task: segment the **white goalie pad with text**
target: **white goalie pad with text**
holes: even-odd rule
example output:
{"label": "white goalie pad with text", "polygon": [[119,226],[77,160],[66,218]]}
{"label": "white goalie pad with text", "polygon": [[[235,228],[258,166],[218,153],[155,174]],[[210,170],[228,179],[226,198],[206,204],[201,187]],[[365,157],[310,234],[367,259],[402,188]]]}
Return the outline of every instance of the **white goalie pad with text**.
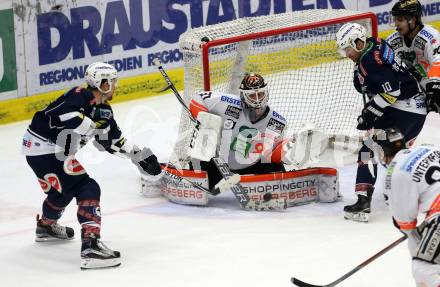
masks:
{"label": "white goalie pad with text", "polygon": [[183,180],[179,177],[185,178],[194,183],[199,184],[204,188],[208,188],[208,180],[206,172],[202,171],[183,170],[179,170],[167,167],[163,169],[163,176],[161,180],[161,191],[165,197],[166,197],[172,202],[180,204],[206,206],[208,203],[208,194],[205,192],[195,187],[190,183]]}
{"label": "white goalie pad with text", "polygon": [[[335,202],[340,200],[338,174],[336,169],[330,168],[313,168],[295,171],[256,175],[241,175],[240,184],[248,194],[251,201],[264,201],[264,194],[271,193],[273,199],[286,199],[288,207],[305,204],[312,202]],[[174,175],[184,177],[192,182],[202,184],[206,189],[208,186],[208,181],[206,173],[202,171],[182,170],[178,170],[170,168],[166,168],[162,182],[161,190],[166,197],[171,201],[180,204],[195,205],[204,206],[208,205],[209,198],[213,197],[195,187],[189,183],[180,179]]]}

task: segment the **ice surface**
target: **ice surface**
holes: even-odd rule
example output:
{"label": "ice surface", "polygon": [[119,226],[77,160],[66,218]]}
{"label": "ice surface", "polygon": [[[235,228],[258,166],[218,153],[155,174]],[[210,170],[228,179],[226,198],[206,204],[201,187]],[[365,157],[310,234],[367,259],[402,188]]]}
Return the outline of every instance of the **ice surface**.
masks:
{"label": "ice surface", "polygon": [[[289,280],[292,275],[313,284],[325,284],[334,280],[400,236],[399,232],[393,227],[379,187],[374,196],[373,211],[369,224],[351,222],[343,219],[342,206],[354,201],[353,187],[356,167],[353,163],[339,168],[343,201],[332,204],[312,204],[289,209],[285,212],[250,212],[241,210],[230,193],[212,199],[206,208],[174,205],[163,198],[145,198],[140,196],[138,172],[130,162],[98,151],[88,144],[77,157],[102,188],[102,238],[110,247],[121,251],[123,264],[117,269],[83,271],[79,270],[80,228],[76,220],[76,205],[72,201],[59,223],[71,225],[76,230],[76,240],[62,244],[34,243],[35,214],[39,213],[44,196],[32,172],[19,152],[22,136],[28,121],[0,126],[0,152],[1,156],[0,177],[1,194],[0,201],[0,286],[131,286],[172,287],[179,286],[202,287],[245,287],[292,286]],[[149,145],[163,162],[168,158],[177,133],[180,110],[178,102],[170,95],[114,105],[116,118],[125,134],[139,145]],[[410,259],[406,244],[402,244],[338,286],[379,286],[413,286]],[[431,114],[417,143],[437,143],[440,137],[435,131],[439,130],[440,122],[437,114]]]}

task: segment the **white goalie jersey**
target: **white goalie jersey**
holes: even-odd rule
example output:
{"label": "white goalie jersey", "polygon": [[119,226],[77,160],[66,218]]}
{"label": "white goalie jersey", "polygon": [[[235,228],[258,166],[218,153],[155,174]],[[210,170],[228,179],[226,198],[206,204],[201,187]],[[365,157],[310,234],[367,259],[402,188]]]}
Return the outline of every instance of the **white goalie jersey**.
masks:
{"label": "white goalie jersey", "polygon": [[[397,31],[390,35],[386,40],[394,50],[396,54],[410,69],[419,81],[424,78],[428,77],[431,67],[435,65],[440,65],[440,33],[434,28],[425,24],[413,40],[409,47],[405,42],[404,37],[400,35]],[[430,77],[438,76],[435,68],[430,74]]]}
{"label": "white goalie jersey", "polygon": [[395,219],[401,230],[409,232],[417,227],[417,214],[426,214],[426,222],[440,214],[440,151],[438,148],[422,146],[407,150],[403,150],[398,153],[388,167],[385,179],[384,193],[388,198],[390,208],[392,215]]}
{"label": "white goalie jersey", "polygon": [[268,106],[265,117],[254,124],[250,121],[243,111],[240,97],[235,95],[216,92],[204,92],[195,96],[190,103],[190,111],[196,119],[199,112],[208,112],[222,117],[223,121],[223,128],[220,146],[219,154],[229,165],[231,169],[236,170],[242,169],[250,166],[258,162],[280,162],[283,138],[284,132],[286,128],[286,119]]}

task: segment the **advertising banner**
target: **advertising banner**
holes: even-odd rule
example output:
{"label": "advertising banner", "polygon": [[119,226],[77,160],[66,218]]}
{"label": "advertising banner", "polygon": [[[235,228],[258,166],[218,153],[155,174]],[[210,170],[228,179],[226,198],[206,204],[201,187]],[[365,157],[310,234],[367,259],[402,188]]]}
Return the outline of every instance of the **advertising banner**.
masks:
{"label": "advertising banner", "polygon": [[[0,74],[0,100],[36,95],[43,98],[52,99],[47,94],[52,93],[58,94],[71,86],[83,84],[83,76],[88,64],[97,61],[104,61],[114,65],[118,71],[121,78],[121,91],[116,97],[116,101],[156,94],[165,86],[152,62],[154,58],[159,58],[167,69],[175,69],[174,73],[179,89],[183,88],[182,54],[177,47],[180,35],[189,29],[233,20],[238,18],[258,16],[310,9],[346,9],[366,11],[373,11],[378,17],[381,31],[392,29],[389,24],[390,10],[396,0],[192,0],[84,0],[80,1],[64,0],[45,1],[31,0],[17,4],[13,0],[0,3]],[[440,0],[421,0],[423,7],[423,19],[427,22],[440,20]]]}
{"label": "advertising banner", "polygon": [[0,94],[6,97],[17,96],[17,85],[16,54],[15,39],[14,22],[13,11],[12,7],[5,9],[2,8],[8,6],[4,5],[0,5]]}

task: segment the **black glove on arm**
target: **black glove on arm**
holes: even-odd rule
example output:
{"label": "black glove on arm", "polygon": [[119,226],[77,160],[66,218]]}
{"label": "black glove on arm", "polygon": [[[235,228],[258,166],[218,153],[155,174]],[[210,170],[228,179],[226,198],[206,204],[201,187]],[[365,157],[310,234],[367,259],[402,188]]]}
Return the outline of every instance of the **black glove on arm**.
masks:
{"label": "black glove on arm", "polygon": [[[367,103],[362,111],[361,115],[358,118],[358,122],[357,129],[360,130],[366,130],[370,129],[374,127],[374,122],[383,115],[384,110],[386,106],[385,105],[389,104],[382,100],[381,96],[380,95],[376,95]],[[381,107],[380,105],[376,103],[376,97],[378,97],[379,101],[383,101],[382,102],[385,107]]]}
{"label": "black glove on arm", "polygon": [[440,114],[440,80],[430,80],[426,85],[426,93],[428,106],[428,110],[430,111],[439,112]]}

